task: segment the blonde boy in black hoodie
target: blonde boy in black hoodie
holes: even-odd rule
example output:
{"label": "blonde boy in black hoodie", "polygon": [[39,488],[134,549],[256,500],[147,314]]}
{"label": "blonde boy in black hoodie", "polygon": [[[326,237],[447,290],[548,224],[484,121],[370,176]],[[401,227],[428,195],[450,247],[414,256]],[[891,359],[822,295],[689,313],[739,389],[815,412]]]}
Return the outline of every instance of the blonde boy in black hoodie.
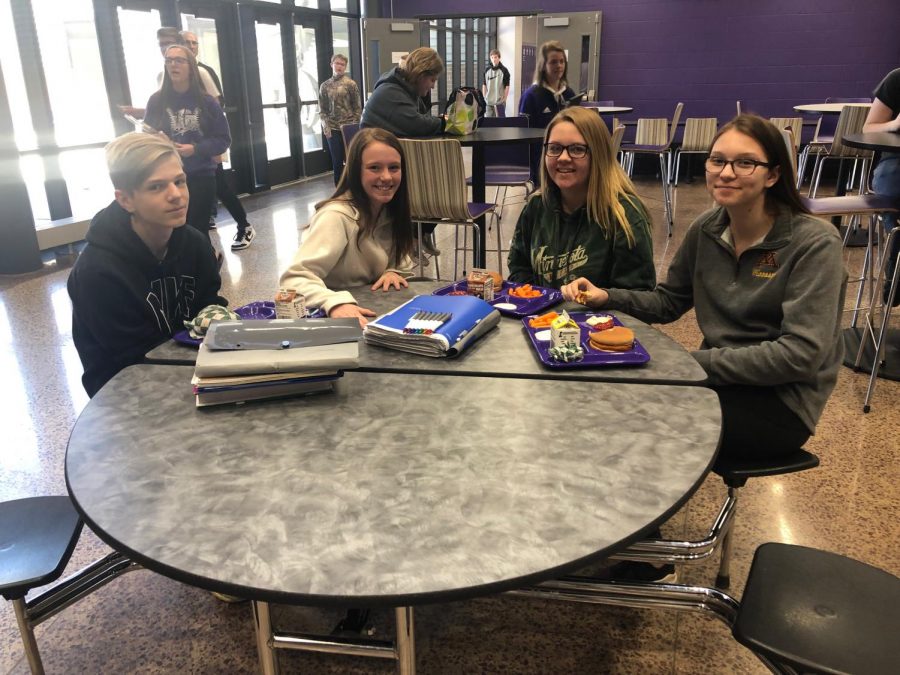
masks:
{"label": "blonde boy in black hoodie", "polygon": [[146,133],[127,133],[106,146],[107,161],[116,199],[94,217],[86,237],[87,243],[66,283],[73,307],[73,338],[85,371],[81,381],[90,397],[123,368],[141,361],[145,353],[183,328],[183,320],[190,320],[206,305],[228,303],[219,294],[221,283],[215,255],[203,233],[184,226],[189,198],[185,174],[176,148],[166,139]]}

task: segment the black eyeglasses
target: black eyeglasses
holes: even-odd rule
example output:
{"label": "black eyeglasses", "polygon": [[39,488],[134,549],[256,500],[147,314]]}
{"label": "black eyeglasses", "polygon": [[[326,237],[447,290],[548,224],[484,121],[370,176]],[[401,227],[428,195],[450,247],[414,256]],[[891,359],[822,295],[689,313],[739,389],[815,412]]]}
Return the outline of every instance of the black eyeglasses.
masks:
{"label": "black eyeglasses", "polygon": [[771,163],[756,160],[747,158],[741,158],[734,160],[726,160],[721,157],[708,157],[705,163],[705,171],[711,174],[721,174],[726,166],[731,165],[733,173],[737,176],[748,176],[754,173],[758,166],[771,167]]}
{"label": "black eyeglasses", "polygon": [[567,152],[570,158],[575,159],[585,158],[589,151],[588,145],[578,143],[566,145],[551,142],[544,144],[546,155],[550,157],[560,157],[563,151]]}
{"label": "black eyeglasses", "polygon": [[185,65],[188,63],[188,59],[184,57],[165,57],[165,65],[171,65],[175,64],[180,65]]}

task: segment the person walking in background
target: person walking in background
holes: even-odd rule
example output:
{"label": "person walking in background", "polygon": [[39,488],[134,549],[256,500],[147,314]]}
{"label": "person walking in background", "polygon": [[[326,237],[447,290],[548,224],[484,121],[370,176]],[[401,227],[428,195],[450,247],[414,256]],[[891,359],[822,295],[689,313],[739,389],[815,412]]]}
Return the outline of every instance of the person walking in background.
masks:
{"label": "person walking in background", "polygon": [[[519,107],[519,113],[528,115],[530,128],[546,128],[550,122],[565,105],[566,100],[574,96],[574,91],[567,85],[567,58],[563,47],[559,41],[548,41],[541,45],[535,71],[533,84],[523,93]],[[536,185],[540,172],[541,148],[535,145],[531,145],[530,155],[531,179]]]}
{"label": "person walking in background", "polygon": [[188,46],[172,45],[165,51],[165,73],[160,90],[152,94],[146,105],[145,122],[172,140],[183,162],[191,197],[187,215],[187,224],[208,236],[208,220],[216,192],[215,170],[217,157],[227,150],[231,140],[227,122],[217,99],[202,91],[196,59]]}
{"label": "person walking in background", "polygon": [[340,125],[359,123],[362,113],[362,106],[360,92],[356,82],[346,74],[348,60],[345,55],[338,53],[333,55],[331,62],[333,76],[321,84],[319,90],[319,107],[322,126],[332,160],[334,185],[339,183],[345,160],[345,149]]}
{"label": "person walking in background", "polygon": [[[900,132],[900,67],[888,73],[873,92],[874,99],[863,128],[863,132]],[[900,153],[884,152],[874,171],[872,184],[876,193],[900,198]],[[888,301],[891,280],[900,254],[900,238],[895,237],[892,249],[888,254],[888,263],[884,288],[884,303]],[[885,229],[888,232],[899,224],[896,214],[884,213],[882,217]],[[894,306],[900,305],[900,293],[896,293],[894,300]]]}
{"label": "person walking in background", "polygon": [[501,62],[501,55],[499,49],[491,49],[490,54],[490,60],[491,64],[484,73],[484,82],[482,86],[482,92],[485,98],[487,108],[484,116],[491,117],[505,117],[505,108],[510,86],[510,74],[508,70]]}
{"label": "person walking in background", "polygon": [[[231,250],[241,250],[249,247],[255,235],[255,231],[248,221],[246,212],[240,200],[227,180],[223,165],[227,153],[222,154],[216,160],[215,178],[216,182],[216,196],[230,213],[237,225],[237,230],[231,245]],[[202,74],[204,70],[217,86],[219,93],[217,99],[224,112],[225,102],[224,95],[219,76],[213,68],[199,61],[199,41],[195,33],[184,30],[181,34],[182,39],[197,59],[197,64]],[[215,217],[217,209],[214,202],[210,215],[209,228],[213,230],[216,226]]]}

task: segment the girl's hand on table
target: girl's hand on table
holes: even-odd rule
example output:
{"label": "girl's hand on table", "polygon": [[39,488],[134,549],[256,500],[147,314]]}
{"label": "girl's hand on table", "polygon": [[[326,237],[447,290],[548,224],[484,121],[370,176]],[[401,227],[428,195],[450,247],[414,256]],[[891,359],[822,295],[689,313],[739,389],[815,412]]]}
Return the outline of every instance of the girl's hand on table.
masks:
{"label": "girl's hand on table", "polygon": [[609,298],[608,293],[604,290],[597,287],[587,279],[582,277],[564,286],[560,289],[565,300],[576,302],[593,308],[597,308],[601,307],[607,303]]}
{"label": "girl's hand on table", "polygon": [[373,285],[370,290],[374,291],[381,290],[386,292],[392,290],[390,289],[398,290],[402,287],[408,287],[408,282],[401,276],[395,272],[389,271],[383,274]]}
{"label": "girl's hand on table", "polygon": [[367,323],[366,317],[375,317],[376,313],[373,311],[351,303],[345,303],[332,308],[328,314],[329,318],[358,318],[361,327],[365,327]]}

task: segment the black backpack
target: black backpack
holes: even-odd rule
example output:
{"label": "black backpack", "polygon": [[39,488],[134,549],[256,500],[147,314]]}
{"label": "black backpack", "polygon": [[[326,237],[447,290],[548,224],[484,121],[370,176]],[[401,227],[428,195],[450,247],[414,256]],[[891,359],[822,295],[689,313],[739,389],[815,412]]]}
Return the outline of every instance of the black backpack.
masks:
{"label": "black backpack", "polygon": [[471,105],[474,102],[477,106],[477,118],[480,119],[484,117],[486,110],[486,102],[480,89],[474,87],[462,86],[455,89],[449,94],[445,105],[444,114],[451,104],[455,102],[459,93],[466,93],[466,103]]}

